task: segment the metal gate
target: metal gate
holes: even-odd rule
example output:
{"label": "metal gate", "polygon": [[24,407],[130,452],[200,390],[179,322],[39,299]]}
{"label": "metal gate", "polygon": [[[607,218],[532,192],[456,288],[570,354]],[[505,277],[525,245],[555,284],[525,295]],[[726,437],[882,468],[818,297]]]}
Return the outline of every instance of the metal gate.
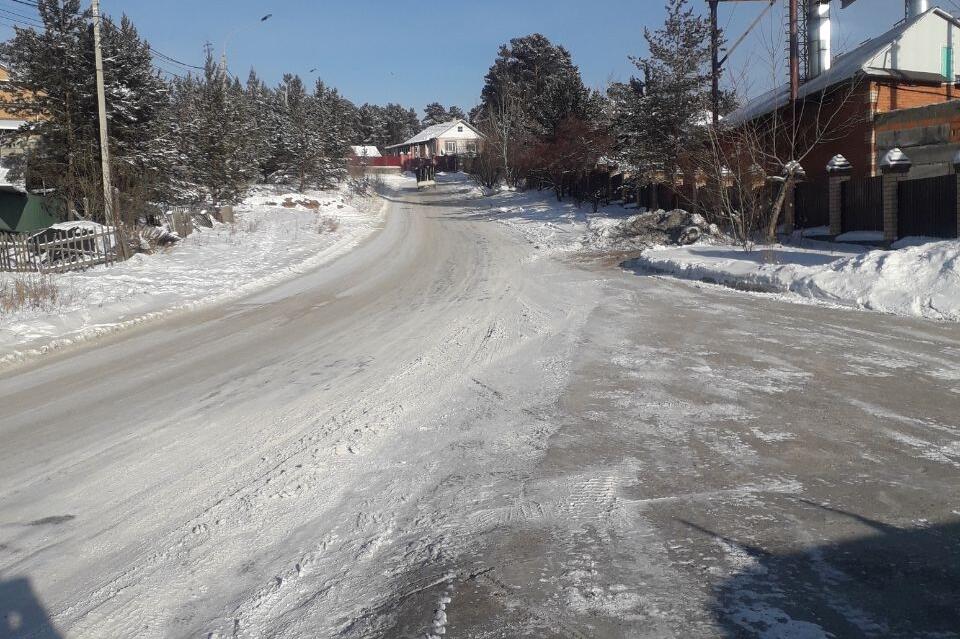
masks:
{"label": "metal gate", "polygon": [[795,227],[802,229],[829,226],[829,188],[827,183],[823,182],[799,183],[795,190]]}
{"label": "metal gate", "polygon": [[883,231],[882,177],[878,176],[864,179],[847,181],[842,186],[842,232],[859,231]]}
{"label": "metal gate", "polygon": [[951,174],[937,177],[901,181],[898,186],[898,233],[899,237],[918,236],[949,238],[957,237],[957,177]]}

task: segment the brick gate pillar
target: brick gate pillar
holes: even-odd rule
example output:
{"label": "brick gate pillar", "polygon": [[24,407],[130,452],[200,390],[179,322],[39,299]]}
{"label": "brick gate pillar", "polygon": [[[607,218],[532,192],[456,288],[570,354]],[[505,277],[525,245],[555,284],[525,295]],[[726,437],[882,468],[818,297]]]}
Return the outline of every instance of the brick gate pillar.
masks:
{"label": "brick gate pillar", "polygon": [[899,182],[906,177],[912,166],[911,160],[898,148],[894,148],[885,155],[880,164],[882,176],[883,228],[883,237],[885,242],[892,243],[898,239],[898,196]]}
{"label": "brick gate pillar", "polygon": [[826,168],[828,175],[828,198],[830,235],[835,236],[842,234],[842,215],[843,211],[842,190],[843,184],[851,179],[852,167],[848,160],[839,154],[831,159]]}

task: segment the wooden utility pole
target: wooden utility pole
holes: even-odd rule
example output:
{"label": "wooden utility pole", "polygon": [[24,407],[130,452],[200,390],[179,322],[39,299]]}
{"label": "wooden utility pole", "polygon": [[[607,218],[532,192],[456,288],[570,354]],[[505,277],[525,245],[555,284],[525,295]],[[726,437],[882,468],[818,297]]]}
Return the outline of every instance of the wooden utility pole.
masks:
{"label": "wooden utility pole", "polygon": [[97,91],[99,118],[104,210],[105,219],[108,226],[115,226],[115,216],[110,165],[108,123],[106,111],[105,88],[101,39],[101,23],[100,4],[99,0],[92,0],[92,7]]}
{"label": "wooden utility pole", "polygon": [[798,0],[789,0],[789,57],[790,79],[790,96],[791,102],[795,104],[799,97],[800,75],[800,56],[799,23],[799,15]]}
{"label": "wooden utility pole", "polygon": [[[746,38],[760,22],[762,18],[773,6],[776,0],[708,0],[710,12],[712,88],[711,92],[714,127],[719,124],[720,96],[719,81],[725,64],[733,52]],[[718,10],[720,1],[731,2],[762,1],[767,3],[767,7],[761,12],[745,32],[735,41],[722,58],[720,56],[721,33],[718,22]]]}
{"label": "wooden utility pole", "polygon": [[712,65],[712,85],[711,92],[712,116],[714,128],[719,125],[720,96],[719,89],[719,82],[721,70],[719,59],[719,39],[718,8],[719,0],[709,0],[710,9],[711,41]]}

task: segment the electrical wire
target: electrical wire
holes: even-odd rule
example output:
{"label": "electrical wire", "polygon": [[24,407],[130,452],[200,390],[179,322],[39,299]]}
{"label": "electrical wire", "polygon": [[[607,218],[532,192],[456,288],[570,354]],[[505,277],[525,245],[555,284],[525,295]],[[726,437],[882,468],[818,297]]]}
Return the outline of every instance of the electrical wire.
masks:
{"label": "electrical wire", "polygon": [[204,70],[204,67],[190,64],[182,61],[156,50],[152,46],[148,45],[149,50],[156,56],[165,61],[188,69],[199,70]]}
{"label": "electrical wire", "polygon": [[39,26],[43,26],[42,22],[39,18],[30,16],[7,9],[0,8],[0,12],[7,14],[16,18],[20,18],[35,23]]}

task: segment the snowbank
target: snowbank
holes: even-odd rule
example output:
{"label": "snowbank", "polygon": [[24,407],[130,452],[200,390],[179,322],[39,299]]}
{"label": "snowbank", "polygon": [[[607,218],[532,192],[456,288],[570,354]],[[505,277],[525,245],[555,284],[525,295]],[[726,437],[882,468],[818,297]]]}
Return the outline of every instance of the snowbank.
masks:
{"label": "snowbank", "polygon": [[841,245],[810,249],[781,245],[748,251],[732,246],[697,246],[649,249],[630,264],[636,268],[722,284],[748,290],[794,294],[810,299],[894,314],[960,322],[960,241],[952,240],[918,244],[914,241],[905,241],[897,251],[867,250],[861,247]]}
{"label": "snowbank", "polygon": [[617,203],[604,206],[594,213],[589,203],[578,206],[571,198],[559,203],[551,191],[500,191],[490,197],[486,208],[476,209],[472,214],[494,220],[509,227],[523,237],[538,251],[537,256],[583,251],[588,252],[599,252],[639,246],[634,238],[626,236],[623,231],[624,225],[637,218],[636,211]]}
{"label": "snowbank", "polygon": [[[295,193],[281,193],[265,187],[257,189],[241,206],[236,207],[237,224],[216,225],[211,229],[200,229],[180,243],[152,254],[139,254],[118,265],[50,277],[57,290],[57,299],[38,307],[0,313],[0,365],[109,333],[171,312],[241,297],[320,265],[346,253],[382,223],[382,199],[354,197],[342,191]],[[0,273],[0,288],[25,277],[21,274]],[[290,208],[282,206],[285,200],[302,203]]]}

